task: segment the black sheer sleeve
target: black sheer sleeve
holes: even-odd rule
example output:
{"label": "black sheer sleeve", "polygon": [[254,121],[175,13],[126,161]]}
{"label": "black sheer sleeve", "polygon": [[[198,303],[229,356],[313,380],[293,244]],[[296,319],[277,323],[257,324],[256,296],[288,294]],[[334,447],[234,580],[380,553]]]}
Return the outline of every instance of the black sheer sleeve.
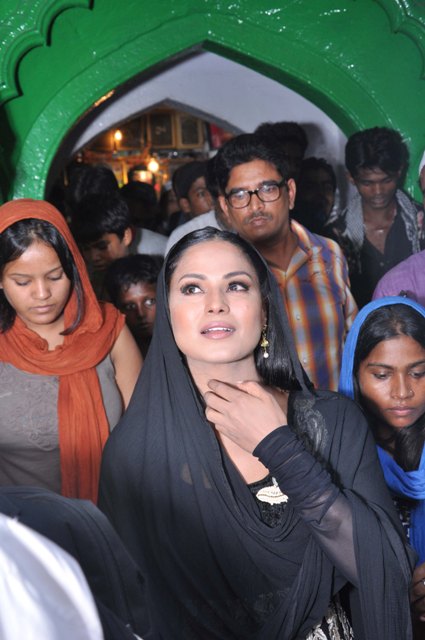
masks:
{"label": "black sheer sleeve", "polygon": [[329,474],[315,457],[305,449],[302,443],[288,427],[280,427],[271,433],[259,443],[253,453],[267,467],[278,483],[281,491],[287,495],[293,507],[311,529],[319,544],[332,562],[351,583],[357,586],[357,571],[354,548],[352,514],[349,502],[337,486],[333,484]]}

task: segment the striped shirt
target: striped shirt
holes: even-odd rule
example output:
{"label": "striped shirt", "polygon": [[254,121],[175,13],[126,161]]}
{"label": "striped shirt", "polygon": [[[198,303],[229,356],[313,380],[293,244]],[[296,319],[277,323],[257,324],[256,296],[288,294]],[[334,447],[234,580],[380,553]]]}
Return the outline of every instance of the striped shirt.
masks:
{"label": "striped shirt", "polygon": [[337,390],[340,368],[342,350],[346,335],[357,313],[357,306],[351,293],[350,288],[347,263],[340,248],[333,240],[312,233],[292,219],[290,227],[298,239],[298,244],[286,271],[269,265],[277,280],[288,315],[300,361],[316,388],[323,389]]}

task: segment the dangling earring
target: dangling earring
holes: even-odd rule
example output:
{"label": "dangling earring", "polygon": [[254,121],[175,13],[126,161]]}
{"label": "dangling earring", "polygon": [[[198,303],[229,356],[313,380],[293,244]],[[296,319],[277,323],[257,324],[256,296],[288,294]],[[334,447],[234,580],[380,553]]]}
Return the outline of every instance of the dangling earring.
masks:
{"label": "dangling earring", "polygon": [[267,349],[269,345],[269,341],[268,341],[266,332],[267,330],[267,324],[263,326],[261,337],[260,347],[263,348],[263,358],[267,359],[269,357],[269,353]]}

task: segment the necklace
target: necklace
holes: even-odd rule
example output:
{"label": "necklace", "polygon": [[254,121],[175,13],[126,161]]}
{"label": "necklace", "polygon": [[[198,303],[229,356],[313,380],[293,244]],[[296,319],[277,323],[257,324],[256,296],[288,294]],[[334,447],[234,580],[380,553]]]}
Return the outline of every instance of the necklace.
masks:
{"label": "necklace", "polygon": [[385,219],[379,226],[374,227],[372,221],[368,220],[364,220],[364,225],[367,233],[372,234],[374,233],[381,234],[389,230],[393,223],[397,212],[396,207],[394,208],[389,219]]}
{"label": "necklace", "polygon": [[263,487],[257,491],[256,496],[258,500],[272,504],[279,504],[288,502],[288,496],[281,491],[277,482],[275,478],[271,477],[272,485],[266,486],[268,487]]}

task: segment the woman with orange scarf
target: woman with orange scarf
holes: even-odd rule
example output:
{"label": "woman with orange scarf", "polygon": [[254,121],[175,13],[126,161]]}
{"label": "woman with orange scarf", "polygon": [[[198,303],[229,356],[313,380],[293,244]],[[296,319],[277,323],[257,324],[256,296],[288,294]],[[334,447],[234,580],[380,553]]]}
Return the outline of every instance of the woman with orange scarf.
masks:
{"label": "woman with orange scarf", "polygon": [[90,284],[85,265],[65,220],[53,206],[43,201],[23,199],[9,202],[0,207],[0,485],[32,485],[45,487],[67,496],[96,500],[101,453],[109,433],[128,404],[142,364],[141,355],[120,313],[111,304],[98,302]]}

